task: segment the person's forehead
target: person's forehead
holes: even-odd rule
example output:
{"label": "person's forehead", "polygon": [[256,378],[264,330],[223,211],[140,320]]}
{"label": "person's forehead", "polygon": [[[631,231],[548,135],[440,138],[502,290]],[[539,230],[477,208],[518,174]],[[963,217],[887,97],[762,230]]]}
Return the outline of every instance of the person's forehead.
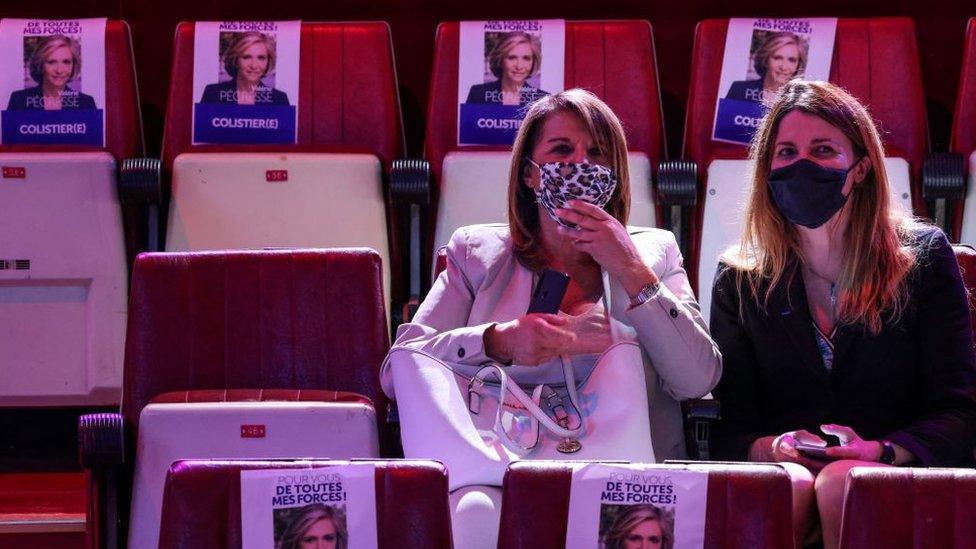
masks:
{"label": "person's forehead", "polygon": [[780,122],[775,141],[780,142],[788,141],[796,143],[805,143],[822,140],[827,140],[839,143],[843,145],[850,145],[849,141],[842,131],[819,116],[799,111],[792,111],[784,116]]}
{"label": "person's forehead", "polygon": [[582,120],[576,114],[563,110],[559,110],[547,116],[543,123],[540,134],[544,141],[548,139],[580,134],[588,135],[588,131]]}

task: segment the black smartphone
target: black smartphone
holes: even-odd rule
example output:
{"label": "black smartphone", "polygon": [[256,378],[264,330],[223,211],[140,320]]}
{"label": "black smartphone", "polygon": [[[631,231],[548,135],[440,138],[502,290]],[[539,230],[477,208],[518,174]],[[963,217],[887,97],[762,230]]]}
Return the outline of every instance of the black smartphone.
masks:
{"label": "black smartphone", "polygon": [[811,457],[822,459],[833,459],[826,454],[826,449],[840,445],[840,439],[834,435],[823,435],[822,438],[826,441],[826,445],[822,446],[815,444],[809,444],[798,442],[794,447],[802,454]]}
{"label": "black smartphone", "polygon": [[547,313],[554,314],[558,312],[562,300],[565,294],[570,278],[567,274],[554,270],[546,269],[541,274],[532,295],[527,314],[536,313]]}

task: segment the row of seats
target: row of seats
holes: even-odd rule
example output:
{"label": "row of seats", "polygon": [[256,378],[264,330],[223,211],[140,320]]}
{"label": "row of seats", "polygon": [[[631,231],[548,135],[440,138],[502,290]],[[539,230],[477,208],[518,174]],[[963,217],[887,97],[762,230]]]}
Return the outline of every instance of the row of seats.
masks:
{"label": "row of seats", "polygon": [[[277,459],[286,456],[325,456],[342,459],[396,456],[395,418],[387,413],[388,403],[378,384],[378,368],[388,349],[379,255],[372,250],[282,250],[143,254],[135,261],[124,370],[125,391],[120,413],[84,416],[80,426],[81,459],[89,471],[91,508],[88,529],[94,547],[104,547],[112,539],[128,539],[132,547],[152,546],[168,512],[163,507],[165,474],[169,464],[177,460],[222,457]],[[971,288],[976,270],[976,253],[970,248],[957,250]],[[760,518],[736,528],[768,535]],[[751,478],[764,470],[743,465],[729,468]],[[738,530],[727,526],[719,534],[729,536]],[[768,500],[758,495],[756,506]],[[513,467],[533,469],[532,463]]]}
{"label": "row of seats", "polygon": [[[456,144],[459,23],[442,23],[437,32],[423,160],[406,160],[390,33],[385,23],[302,23],[297,145],[195,145],[191,143],[194,24],[184,22],[177,29],[161,160],[139,159],[143,149],[129,30],[123,22],[110,20],[106,32],[107,103],[105,148],[0,145],[0,162],[24,175],[0,185],[0,229],[6,237],[0,263],[0,328],[11,337],[1,366],[11,374],[0,380],[0,406],[105,405],[119,402],[127,270],[137,252],[147,250],[185,251],[230,248],[364,246],[380,253],[388,318],[397,325],[404,305],[418,300],[429,281],[433,255],[457,227],[473,223],[504,221],[508,146],[461,147]],[[565,87],[585,87],[602,97],[621,117],[627,132],[633,196],[630,224],[671,228],[681,236],[689,272],[706,316],[718,254],[738,236],[747,150],[710,139],[728,20],[703,20],[696,33],[683,156],[666,154],[652,30],[646,21],[569,21],[566,27]],[[953,139],[954,156],[927,159],[924,100],[913,22],[906,18],[839,19],[830,78],[868,104],[883,133],[896,201],[923,216],[938,210],[963,241],[976,241],[976,208],[960,207],[965,185],[963,157],[976,149],[976,112],[966,100],[976,82],[976,54],[967,54]],[[976,30],[970,24],[966,51],[976,51]]]}

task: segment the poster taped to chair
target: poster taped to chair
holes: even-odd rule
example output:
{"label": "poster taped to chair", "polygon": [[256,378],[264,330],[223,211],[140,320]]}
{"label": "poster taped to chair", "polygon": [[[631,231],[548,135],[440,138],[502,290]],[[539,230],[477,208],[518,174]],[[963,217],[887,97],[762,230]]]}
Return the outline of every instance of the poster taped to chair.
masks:
{"label": "poster taped to chair", "polygon": [[0,104],[4,106],[0,114],[0,144],[85,145],[101,147],[105,144],[104,119],[106,75],[105,70],[105,36],[106,18],[65,20],[0,19]]}
{"label": "poster taped to chair", "polygon": [[567,549],[613,549],[629,547],[656,547],[672,549],[697,549],[703,547],[708,476],[707,472],[685,470],[679,466],[625,464],[613,465],[591,463],[575,468],[572,476],[567,533]]}
{"label": "poster taped to chair", "polygon": [[837,18],[787,19],[752,19],[734,18],[729,21],[715,112],[713,140],[748,145],[761,120],[777,97],[782,86],[792,79],[828,80],[833,52]]}
{"label": "poster taped to chair", "polygon": [[519,20],[515,21],[468,21],[460,23],[460,34],[458,80],[458,145],[511,145],[528,108],[536,99],[564,90],[565,22],[561,20]]}
{"label": "poster taped to chair", "polygon": [[377,545],[375,490],[375,465],[361,463],[343,463],[335,466],[320,468],[288,468],[241,471],[241,523],[242,545],[244,549],[263,549],[283,547],[339,547],[351,549],[375,549]]}
{"label": "poster taped to chair", "polygon": [[222,22],[196,22],[194,31],[193,96],[193,144],[293,144],[297,142],[297,119],[301,22],[297,21],[226,21]]}

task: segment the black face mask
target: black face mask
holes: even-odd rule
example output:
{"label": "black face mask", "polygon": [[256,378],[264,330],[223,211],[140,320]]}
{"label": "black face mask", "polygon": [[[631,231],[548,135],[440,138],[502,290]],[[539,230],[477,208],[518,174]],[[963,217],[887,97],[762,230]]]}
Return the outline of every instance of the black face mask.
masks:
{"label": "black face mask", "polygon": [[776,205],[785,218],[791,223],[813,229],[822,225],[844,206],[848,197],[841,193],[850,169],[837,169],[827,168],[807,159],[802,159],[787,166],[772,170],[769,175],[768,182]]}

